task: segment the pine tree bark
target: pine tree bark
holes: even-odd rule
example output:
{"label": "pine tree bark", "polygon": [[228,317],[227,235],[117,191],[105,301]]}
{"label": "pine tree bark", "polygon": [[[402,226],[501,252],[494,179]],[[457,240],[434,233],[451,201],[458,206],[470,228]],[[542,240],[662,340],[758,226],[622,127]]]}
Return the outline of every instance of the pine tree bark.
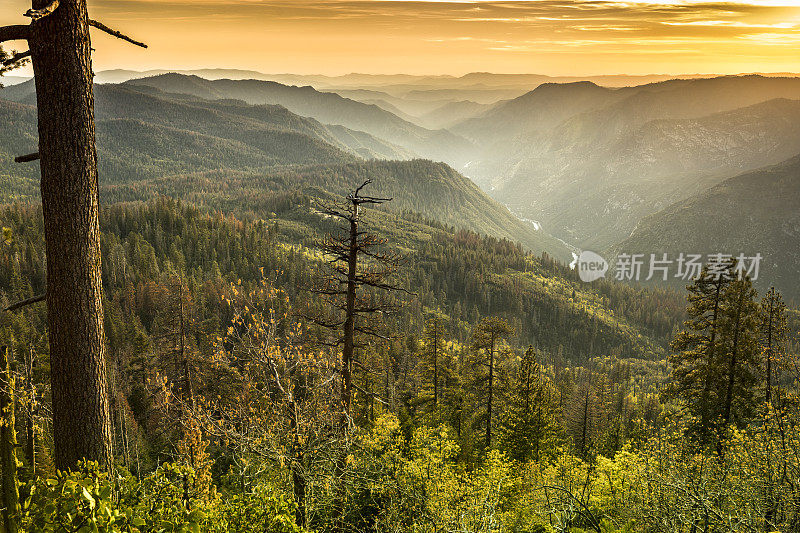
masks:
{"label": "pine tree bark", "polygon": [[[37,93],[41,187],[47,260],[47,298],[55,456],[56,467],[63,470],[72,467],[82,459],[96,460],[106,468],[112,465],[112,440],[106,379],[98,215],[98,180],[96,159],[90,37],[86,0],[62,0],[55,11],[32,24],[29,40]],[[34,0],[33,7],[38,10],[47,4],[46,0]]]}
{"label": "pine tree bark", "polygon": [[341,398],[343,413],[343,426],[349,425],[352,399],[352,362],[354,353],[356,282],[358,263],[358,227],[359,205],[353,204],[353,216],[350,222],[350,235],[347,265],[348,270],[347,275],[345,321],[343,327],[342,376],[342,383]]}

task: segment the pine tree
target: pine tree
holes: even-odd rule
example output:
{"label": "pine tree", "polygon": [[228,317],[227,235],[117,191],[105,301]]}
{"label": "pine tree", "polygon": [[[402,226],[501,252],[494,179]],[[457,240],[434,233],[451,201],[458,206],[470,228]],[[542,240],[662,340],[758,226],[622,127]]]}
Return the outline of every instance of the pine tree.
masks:
{"label": "pine tree", "polygon": [[447,364],[448,355],[446,352],[447,342],[445,338],[445,326],[443,317],[439,312],[429,313],[426,319],[421,347],[420,360],[421,379],[424,384],[423,390],[427,400],[432,403],[432,409],[435,413],[441,402],[441,396],[443,383],[446,379],[446,375],[449,371]]}
{"label": "pine tree", "polygon": [[498,317],[487,317],[480,322],[473,331],[471,341],[471,349],[473,356],[473,375],[472,385],[485,409],[485,449],[491,448],[494,411],[496,406],[497,396],[498,369],[509,356],[511,352],[506,342],[506,337],[514,333],[513,329],[507,321]]}
{"label": "pine tree", "polygon": [[764,396],[766,404],[771,404],[773,400],[773,384],[779,362],[782,361],[785,352],[788,329],[787,322],[786,306],[780,293],[772,286],[762,300],[760,307],[761,318],[760,322],[761,336],[761,345],[763,350],[765,391]]}
{"label": "pine tree", "polygon": [[556,435],[556,409],[553,401],[554,389],[552,383],[545,374],[543,366],[539,363],[537,354],[533,347],[528,347],[517,368],[508,393],[509,399],[502,425],[503,429],[503,444],[513,458],[519,461],[539,460],[545,447]]}
{"label": "pine tree", "polygon": [[733,281],[725,292],[723,300],[721,330],[724,340],[724,350],[727,368],[723,367],[726,377],[724,402],[722,409],[722,423],[726,426],[735,420],[741,422],[752,416],[756,404],[755,391],[757,385],[760,365],[759,358],[759,340],[758,331],[759,309],[757,301],[757,293],[748,277]]}
{"label": "pine tree", "polygon": [[38,151],[15,159],[19,163],[39,160],[41,175],[40,187],[44,219],[47,279],[46,295],[50,352],[54,447],[57,467],[64,470],[74,467],[82,458],[96,460],[109,470],[113,464],[111,429],[105,367],[106,351],[102,299],[97,158],[95,140],[93,78],[89,29],[90,25],[141,46],[145,46],[88,17],[86,0],[32,0],[32,7],[24,14],[32,20],[29,25],[0,26],[0,42],[25,39],[30,49],[10,57],[0,52],[3,67],[18,66],[21,59],[31,57],[35,78],[38,124]]}
{"label": "pine tree", "polygon": [[670,358],[672,371],[665,398],[678,400],[690,417],[689,431],[697,442],[705,445],[716,442],[719,452],[724,429],[732,422],[740,422],[752,415],[755,402],[753,390],[758,378],[758,329],[759,309],[756,300],[757,294],[749,278],[736,276],[733,260],[716,270],[705,267],[699,278],[689,288],[687,313],[690,317],[685,323],[685,328],[672,343],[673,354]]}
{"label": "pine tree", "polygon": [[724,389],[720,367],[723,361],[720,336],[721,310],[724,295],[732,280],[730,272],[714,276],[706,267],[693,284],[687,287],[688,295],[687,319],[684,323],[684,330],[677,335],[671,344],[672,353],[669,359],[672,371],[665,393],[665,400],[679,400],[690,419],[689,431],[698,442],[707,443],[711,441],[717,417],[721,414],[718,408],[720,401],[719,395]]}
{"label": "pine tree", "polygon": [[[776,478],[772,475],[773,467],[773,443],[786,441],[779,436],[782,434],[784,409],[779,394],[773,394],[773,385],[780,374],[779,370],[785,353],[788,330],[787,323],[786,307],[781,295],[775,288],[771,287],[760,303],[760,318],[759,323],[761,351],[764,367],[764,401],[765,423],[764,440],[768,452],[766,456],[768,479],[764,487],[764,523],[772,525],[778,510],[778,504],[776,496]],[[773,419],[773,413],[777,413],[777,417]]]}

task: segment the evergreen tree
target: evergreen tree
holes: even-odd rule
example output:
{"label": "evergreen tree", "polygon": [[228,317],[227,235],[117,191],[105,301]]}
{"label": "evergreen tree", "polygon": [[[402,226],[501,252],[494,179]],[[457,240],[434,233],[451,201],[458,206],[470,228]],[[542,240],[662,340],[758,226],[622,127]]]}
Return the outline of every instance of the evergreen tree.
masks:
{"label": "evergreen tree", "polygon": [[553,400],[554,388],[549,378],[545,375],[543,366],[539,363],[536,351],[530,345],[523,356],[517,369],[508,394],[508,403],[503,422],[503,443],[511,457],[519,461],[539,460],[545,447],[551,442],[557,433],[556,412]]}
{"label": "evergreen tree", "polygon": [[781,361],[785,352],[788,328],[787,321],[786,306],[780,293],[772,286],[762,300],[760,305],[761,319],[761,344],[763,352],[765,392],[764,397],[766,403],[771,404],[773,400],[773,385],[776,375],[777,363]]}
{"label": "evergreen tree", "polygon": [[498,317],[487,317],[480,322],[473,331],[471,341],[471,349],[473,356],[473,375],[472,385],[485,409],[485,448],[490,448],[492,443],[492,431],[494,410],[496,406],[497,396],[498,369],[511,353],[506,341],[507,336],[513,334],[514,330],[507,321]]}
{"label": "evergreen tree", "polygon": [[724,391],[720,366],[723,362],[720,334],[721,310],[723,298],[732,280],[729,270],[720,274],[712,274],[706,266],[692,285],[687,287],[688,295],[687,319],[684,323],[684,329],[674,339],[671,344],[672,353],[669,359],[672,368],[664,399],[678,400],[682,404],[685,413],[690,417],[689,431],[698,442],[705,443],[710,442],[719,413],[720,393]]}
{"label": "evergreen tree", "polygon": [[722,330],[727,368],[723,367],[726,377],[724,402],[722,408],[722,423],[726,426],[733,421],[741,422],[753,415],[753,410],[756,404],[755,392],[757,384],[760,365],[759,358],[759,338],[758,331],[759,309],[757,301],[757,293],[748,277],[732,281],[724,295],[722,311]]}
{"label": "evergreen tree", "polygon": [[740,422],[752,415],[755,400],[753,390],[758,378],[758,330],[759,308],[756,300],[757,294],[749,277],[737,277],[732,260],[716,269],[706,266],[698,279],[689,288],[688,319],[682,332],[678,334],[672,344],[673,353],[670,359],[672,370],[665,397],[678,400],[684,407],[690,417],[689,431],[700,444],[720,443],[721,431],[732,421]]}
{"label": "evergreen tree", "polygon": [[450,371],[448,365],[447,342],[444,335],[444,319],[440,313],[435,312],[429,314],[426,318],[421,347],[420,360],[421,379],[424,385],[423,393],[427,400],[432,403],[434,413],[441,402],[442,386],[446,379],[446,374]]}

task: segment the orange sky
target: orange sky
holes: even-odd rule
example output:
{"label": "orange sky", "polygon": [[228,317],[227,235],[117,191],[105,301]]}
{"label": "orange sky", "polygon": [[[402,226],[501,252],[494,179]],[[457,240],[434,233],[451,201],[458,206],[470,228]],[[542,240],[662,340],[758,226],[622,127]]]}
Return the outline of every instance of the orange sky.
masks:
{"label": "orange sky", "polygon": [[[800,0],[761,0],[744,3],[684,1],[616,2],[549,0],[479,2],[374,0],[88,0],[91,16],[151,45],[144,51],[94,31],[95,70],[122,69],[229,67],[267,72],[339,74],[348,72],[458,74],[474,71],[568,75],[620,73],[722,73],[800,71]],[[21,15],[30,4],[24,0],[3,0],[0,10],[0,24],[26,22]]]}

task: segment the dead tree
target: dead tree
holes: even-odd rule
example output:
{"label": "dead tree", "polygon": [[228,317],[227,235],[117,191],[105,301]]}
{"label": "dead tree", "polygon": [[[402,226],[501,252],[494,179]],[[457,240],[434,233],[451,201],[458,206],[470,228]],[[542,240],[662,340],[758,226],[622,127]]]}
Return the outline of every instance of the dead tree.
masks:
{"label": "dead tree", "polygon": [[312,292],[323,297],[328,305],[326,312],[309,317],[313,323],[338,332],[337,337],[329,344],[342,349],[340,373],[341,381],[340,399],[344,426],[352,425],[351,411],[354,388],[369,396],[377,396],[359,389],[353,382],[352,375],[356,349],[366,347],[369,339],[389,340],[390,336],[384,333],[379,324],[371,323],[363,318],[370,315],[384,316],[396,310],[398,306],[385,297],[387,292],[409,292],[389,281],[399,268],[400,258],[396,253],[379,251],[386,245],[386,240],[360,229],[362,205],[380,205],[392,199],[360,195],[363,188],[372,182],[368,179],[352,193],[340,205],[323,205],[322,210],[324,214],[346,221],[346,230],[337,234],[329,234],[319,245],[328,260],[329,271],[321,275]]}
{"label": "dead tree", "polygon": [[354,389],[373,400],[386,401],[373,392],[360,388],[353,381],[353,367],[357,362],[355,355],[356,349],[367,347],[370,339],[386,340],[390,338],[375,320],[367,321],[366,316],[384,316],[398,307],[386,297],[388,292],[408,291],[388,281],[397,270],[400,262],[398,255],[380,251],[387,241],[360,229],[363,205],[380,205],[392,199],[360,195],[362,190],[372,181],[367,180],[347,196],[344,202],[336,205],[322,205],[321,210],[326,215],[344,221],[346,225],[340,233],[327,235],[319,247],[328,259],[328,271],[321,275],[312,292],[322,297],[328,306],[316,315],[307,316],[313,323],[336,332],[334,340],[324,343],[334,347],[341,346],[339,406],[340,410],[339,428],[343,442],[337,457],[334,471],[337,482],[337,494],[334,503],[336,520],[335,531],[345,531],[346,520],[344,489],[342,484],[345,476],[349,430],[354,426],[351,412]]}
{"label": "dead tree", "polygon": [[112,465],[112,444],[105,362],[105,338],[103,326],[97,161],[95,143],[93,80],[89,26],[94,27],[138,45],[143,45],[88,17],[86,0],[33,0],[32,8],[24,14],[32,20],[29,24],[0,27],[0,44],[9,41],[26,41],[30,49],[5,58],[3,65],[14,66],[29,58],[33,65],[37,95],[39,151],[16,159],[21,162],[39,160],[47,262],[47,300],[55,458],[57,469],[68,469],[82,459],[96,460],[108,468]]}

